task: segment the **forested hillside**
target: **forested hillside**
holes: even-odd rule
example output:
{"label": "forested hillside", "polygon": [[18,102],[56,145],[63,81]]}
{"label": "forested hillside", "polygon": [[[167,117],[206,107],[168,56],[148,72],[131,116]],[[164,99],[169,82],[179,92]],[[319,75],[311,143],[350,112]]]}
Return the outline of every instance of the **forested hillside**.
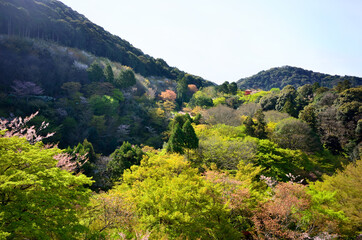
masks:
{"label": "forested hillside", "polygon": [[327,87],[332,87],[336,85],[340,82],[347,80],[354,86],[362,85],[362,78],[350,76],[344,76],[332,75],[324,74],[307,70],[300,68],[288,66],[278,67],[263,71],[260,72],[250,77],[244,78],[237,81],[238,88],[246,89],[250,88],[268,90],[272,88],[283,88],[288,85],[291,85],[295,87],[299,87],[308,84],[318,83],[320,86]]}
{"label": "forested hillside", "polygon": [[[332,89],[305,85],[297,89],[289,85],[282,89],[273,89],[247,95],[231,84],[226,88],[208,87],[195,92],[181,114],[159,108],[157,114],[174,113],[166,118],[163,125],[169,125],[164,133],[166,143],[159,150],[145,144],[138,146],[125,141],[110,155],[96,153],[92,145],[106,139],[100,136],[90,141],[86,139],[75,146],[62,150],[53,145],[44,145],[41,141],[51,140],[53,133],[45,134],[46,123],[35,128],[30,125],[37,116],[0,120],[0,171],[1,215],[0,234],[3,238],[68,239],[183,239],[354,239],[361,233],[362,219],[360,215],[361,197],[361,123],[362,89],[345,86]],[[169,89],[160,94],[164,99],[159,105],[169,106],[176,103],[176,94]],[[118,104],[115,95],[101,98]],[[86,112],[85,106],[82,102],[78,114]],[[69,94],[81,95],[65,87]],[[93,118],[100,118],[95,111]],[[66,101],[77,101],[71,97]],[[94,128],[102,127],[98,122]],[[106,115],[112,110],[107,107]]]}
{"label": "forested hillside", "polygon": [[[134,47],[128,42],[106,31],[101,27],[89,21],[87,18],[68,7],[61,2],[56,0],[0,0],[0,34],[5,34],[15,36],[33,38],[56,42],[64,46],[81,49],[91,53],[97,56],[104,57],[130,67],[136,72],[144,76],[155,76],[168,78],[176,80],[183,77],[186,73],[174,67],[170,67],[163,59],[155,59]],[[199,85],[208,85],[213,84],[196,77]]]}
{"label": "forested hillside", "polygon": [[[121,39],[106,32],[58,1],[50,0],[0,0],[0,94],[0,239],[109,240],[174,240],[306,239],[359,239],[362,233],[362,87],[360,78],[332,76],[290,67],[277,68],[262,72],[237,84],[226,82],[217,86],[200,78],[169,67],[164,61],[151,58]],[[239,88],[258,88],[245,91]]]}
{"label": "forested hillside", "polygon": [[160,94],[167,91],[183,93],[185,98],[192,93],[187,86],[194,82],[195,78],[190,75],[186,75],[177,82],[163,78],[152,77],[146,78],[136,73],[130,68],[105,58],[101,58],[81,50],[62,46],[42,40],[15,37],[4,35],[0,37],[0,117],[25,116],[40,110],[40,114],[35,119],[36,125],[43,121],[49,122],[51,131],[57,131],[52,141],[59,142],[61,147],[73,146],[87,138],[93,143],[97,152],[110,153],[123,141],[129,141],[135,144],[145,143],[154,147],[161,147],[163,143],[161,133],[166,130],[168,118],[171,111],[182,106],[183,99],[178,97],[176,102],[167,101],[167,93],[165,98]]}

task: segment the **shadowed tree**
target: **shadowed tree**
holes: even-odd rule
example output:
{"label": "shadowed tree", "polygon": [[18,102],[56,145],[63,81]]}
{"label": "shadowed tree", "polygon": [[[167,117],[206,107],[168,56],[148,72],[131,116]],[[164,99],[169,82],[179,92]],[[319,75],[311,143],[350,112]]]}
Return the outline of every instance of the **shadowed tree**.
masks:
{"label": "shadowed tree", "polygon": [[100,65],[96,63],[93,63],[87,70],[89,79],[93,82],[96,81],[100,81],[104,79],[105,77],[102,69]]}
{"label": "shadowed tree", "polygon": [[255,130],[254,132],[256,137],[259,138],[263,139],[266,138],[267,133],[266,132],[266,127],[265,116],[260,108],[255,115],[256,121],[257,121],[255,126]]}
{"label": "shadowed tree", "polygon": [[142,150],[137,146],[133,146],[128,142],[124,142],[121,147],[117,149],[110,155],[111,159],[112,160],[108,163],[107,168],[111,173],[111,178],[114,180],[118,180],[126,169],[128,169],[133,165],[139,165],[142,158],[144,154]]}
{"label": "shadowed tree", "polygon": [[171,136],[167,145],[167,152],[173,152],[183,154],[184,152],[184,148],[183,150],[185,139],[184,133],[182,130],[179,124],[177,123],[176,123],[171,134]]}
{"label": "shadowed tree", "polygon": [[110,65],[107,65],[105,69],[105,76],[107,81],[112,83],[114,80],[114,76],[112,68]]}
{"label": "shadowed tree", "polygon": [[190,149],[194,149],[198,148],[199,143],[199,139],[197,137],[193,127],[192,126],[190,120],[187,120],[183,126],[184,140],[185,140],[184,145],[188,152],[188,158]]}

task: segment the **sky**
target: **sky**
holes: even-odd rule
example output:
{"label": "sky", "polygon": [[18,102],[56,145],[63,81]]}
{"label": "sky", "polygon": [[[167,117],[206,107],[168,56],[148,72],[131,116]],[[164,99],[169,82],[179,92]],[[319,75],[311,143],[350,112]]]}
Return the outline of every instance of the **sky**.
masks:
{"label": "sky", "polygon": [[155,58],[162,58],[171,66],[220,84],[226,81],[232,82],[255,74],[263,70],[286,65],[300,67],[322,73],[356,76],[362,77],[362,0],[177,0],[60,0],[65,4],[69,6],[109,32],[118,36]]}

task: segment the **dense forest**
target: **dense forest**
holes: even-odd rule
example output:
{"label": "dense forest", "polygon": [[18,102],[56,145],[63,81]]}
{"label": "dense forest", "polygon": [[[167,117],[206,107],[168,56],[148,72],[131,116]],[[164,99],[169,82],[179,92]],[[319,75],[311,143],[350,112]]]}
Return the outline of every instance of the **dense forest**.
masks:
{"label": "dense forest", "polygon": [[[134,145],[125,140],[109,155],[97,153],[94,149],[92,142],[86,139],[74,146],[62,150],[56,145],[48,145],[54,133],[44,132],[47,126],[44,122],[37,128],[29,124],[38,117],[37,113],[25,118],[3,119],[0,123],[1,217],[0,234],[5,239],[23,238],[38,239],[338,239],[352,239],[360,235],[362,223],[361,210],[361,143],[362,87],[351,88],[347,85],[330,89],[308,84],[296,89],[292,86],[245,95],[240,89],[233,94],[234,84],[230,84],[227,89],[212,86],[196,91],[180,113],[171,109],[165,122],[168,126],[164,134],[165,143],[159,150],[145,144]],[[176,94],[170,89],[160,94],[171,103],[176,104]]]}
{"label": "dense forest", "polygon": [[332,75],[324,74],[306,70],[301,68],[287,66],[268,69],[270,70],[262,71],[250,77],[244,78],[237,81],[238,86],[243,89],[247,89],[250,88],[268,90],[272,88],[283,88],[288,85],[291,85],[297,88],[306,84],[312,84],[315,82],[319,83],[321,86],[330,88],[336,85],[340,82],[347,80],[354,86],[362,85],[362,78],[350,76],[344,76]]}
{"label": "dense forest", "polygon": [[362,235],[362,87],[360,78],[324,75],[292,67],[277,68],[260,73],[241,83],[225,82],[218,86],[193,75],[168,67],[164,61],[153,59],[119,38],[108,33],[58,1],[50,0],[0,0],[0,95],[0,239],[143,239],[347,239],[356,239]]}

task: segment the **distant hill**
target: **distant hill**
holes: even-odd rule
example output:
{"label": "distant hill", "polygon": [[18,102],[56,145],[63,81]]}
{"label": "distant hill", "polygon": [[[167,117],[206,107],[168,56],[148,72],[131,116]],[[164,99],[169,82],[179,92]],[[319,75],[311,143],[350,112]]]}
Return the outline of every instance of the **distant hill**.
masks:
{"label": "distant hill", "polygon": [[260,72],[250,77],[240,79],[237,82],[238,87],[244,89],[250,88],[268,90],[272,88],[278,88],[282,89],[287,85],[293,85],[294,87],[298,87],[307,84],[312,84],[318,82],[322,86],[327,87],[331,87],[335,86],[339,82],[346,80],[349,80],[353,86],[362,85],[362,78],[350,76],[346,76],[330,75],[311,71],[300,68],[288,66],[272,68],[268,70]]}
{"label": "distant hill", "polygon": [[[183,77],[186,73],[174,67],[170,67],[163,59],[156,59],[142,52],[141,50],[134,47],[128,42],[106,31],[101,27],[91,22],[84,16],[68,7],[61,2],[56,0],[0,0],[0,34],[23,37],[40,39],[55,42],[64,46],[76,48],[87,51],[97,56],[104,57],[130,67],[137,73],[147,77],[152,76],[164,77],[175,80],[178,78]],[[204,80],[202,78],[194,76],[194,84],[201,86],[212,85],[212,83]]]}

